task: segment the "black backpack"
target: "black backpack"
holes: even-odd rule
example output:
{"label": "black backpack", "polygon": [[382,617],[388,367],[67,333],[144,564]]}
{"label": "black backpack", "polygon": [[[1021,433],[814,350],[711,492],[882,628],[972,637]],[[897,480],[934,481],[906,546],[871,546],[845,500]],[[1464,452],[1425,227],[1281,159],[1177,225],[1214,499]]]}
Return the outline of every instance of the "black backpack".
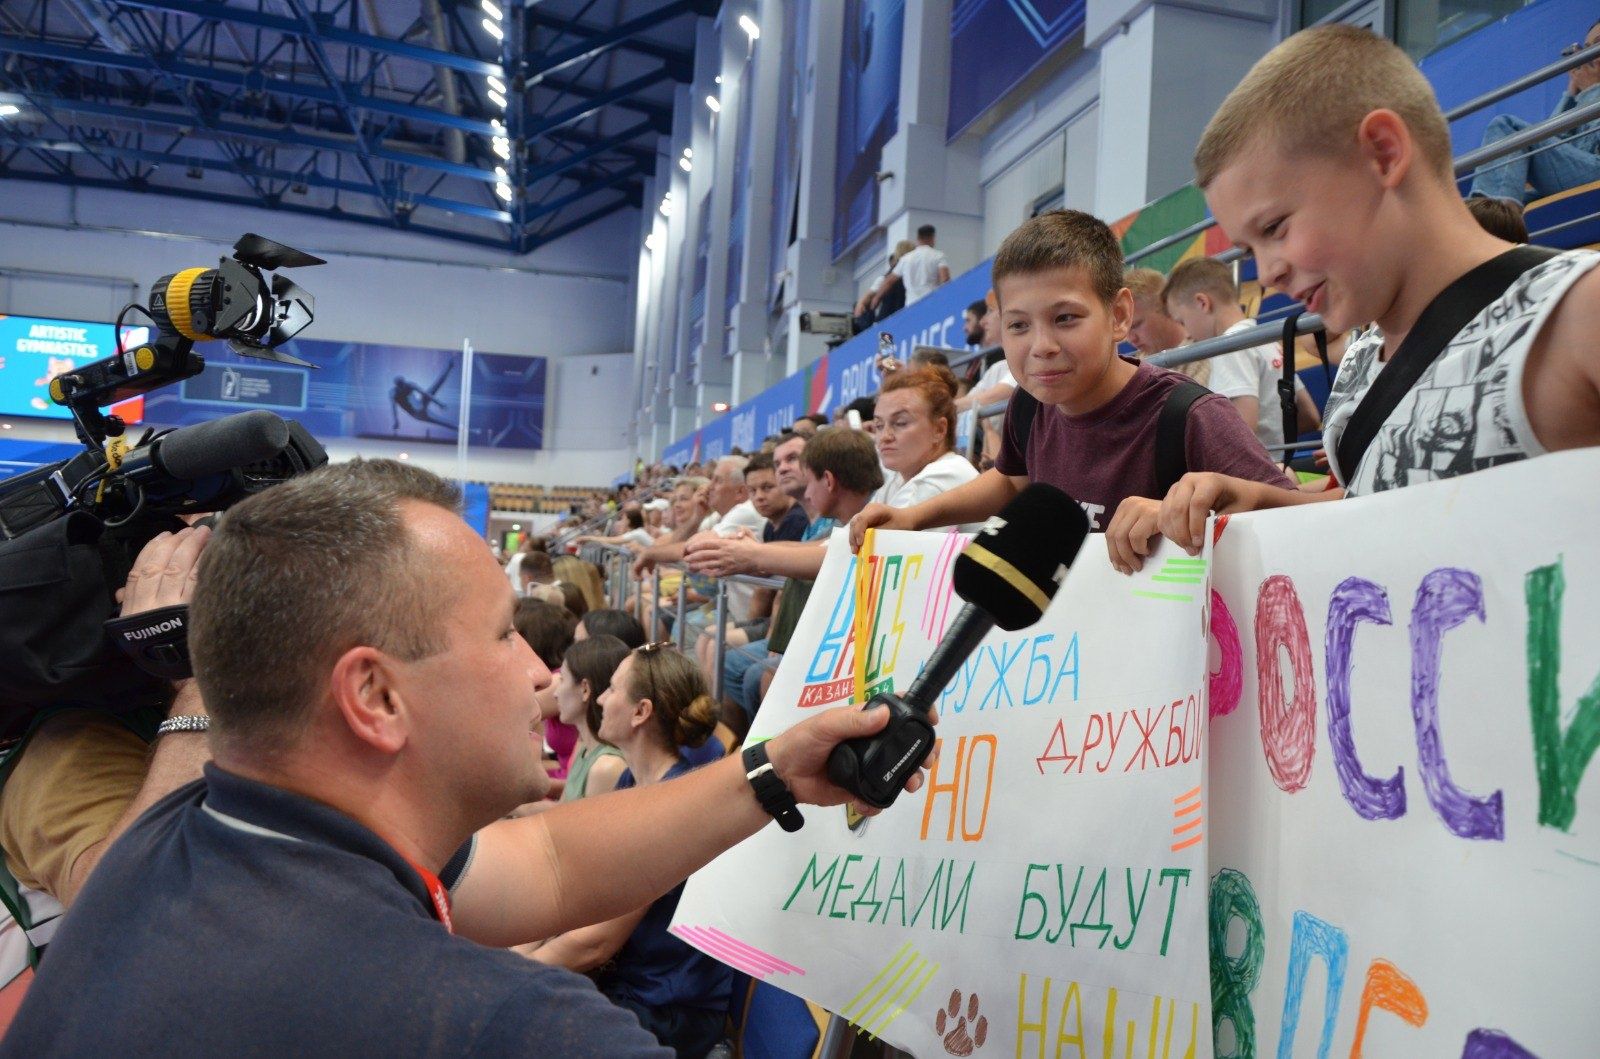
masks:
{"label": "black backpack", "polygon": [[[1155,463],[1157,482],[1157,500],[1161,499],[1188,470],[1185,441],[1187,416],[1195,402],[1212,392],[1206,387],[1186,377],[1168,393],[1157,421]],[[1019,448],[1025,453],[1034,420],[1041,404],[1019,386],[1013,393],[1007,413],[1016,429]]]}

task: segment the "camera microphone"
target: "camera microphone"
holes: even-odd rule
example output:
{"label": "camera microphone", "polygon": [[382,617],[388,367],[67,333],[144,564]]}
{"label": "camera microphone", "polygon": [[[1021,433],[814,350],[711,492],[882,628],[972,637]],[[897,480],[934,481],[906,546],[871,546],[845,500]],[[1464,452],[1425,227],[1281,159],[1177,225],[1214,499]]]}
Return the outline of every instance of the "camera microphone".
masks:
{"label": "camera microphone", "polygon": [[290,438],[289,426],[285,420],[269,411],[258,409],[179,429],[156,440],[150,447],[150,463],[170,478],[192,481],[275,457],[288,445]]}
{"label": "camera microphone", "polygon": [[955,560],[952,587],[965,602],[928,661],[902,697],[889,693],[876,694],[863,708],[890,707],[890,721],[878,735],[850,740],[837,746],[829,756],[828,777],[872,806],[887,808],[933,749],[934,732],[927,718],[932,704],[994,626],[1014,632],[1040,620],[1063,576],[1089,534],[1089,523],[1080,505],[1064,492],[1041,482],[1025,487]]}

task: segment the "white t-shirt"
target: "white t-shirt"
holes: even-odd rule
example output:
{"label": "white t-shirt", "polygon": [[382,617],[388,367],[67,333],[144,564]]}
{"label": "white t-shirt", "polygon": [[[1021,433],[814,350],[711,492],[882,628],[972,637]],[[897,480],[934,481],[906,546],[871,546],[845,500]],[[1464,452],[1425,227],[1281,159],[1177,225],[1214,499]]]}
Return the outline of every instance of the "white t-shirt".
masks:
{"label": "white t-shirt", "polygon": [[998,386],[1006,385],[1016,387],[1016,381],[1009,369],[1007,361],[1002,358],[986,369],[971,391],[977,393]]}
{"label": "white t-shirt", "polygon": [[941,267],[948,267],[948,262],[945,254],[932,246],[921,244],[904,254],[890,271],[891,275],[898,276],[905,287],[906,295],[905,304],[909,306],[933,291],[939,284],[939,271]]}
{"label": "white t-shirt", "polygon": [[[1227,398],[1254,396],[1258,399],[1257,422],[1251,425],[1262,444],[1269,447],[1283,445],[1283,413],[1277,389],[1283,370],[1282,350],[1280,343],[1272,342],[1210,359],[1209,389]],[[1223,331],[1224,336],[1256,326],[1255,319],[1246,318]],[[1271,451],[1274,458],[1280,457],[1278,451]],[[1297,391],[1304,386],[1296,380]]]}
{"label": "white t-shirt", "polygon": [[749,529],[759,536],[766,523],[765,519],[756,512],[752,501],[747,500],[737,505],[718,520],[712,528],[721,535],[728,536],[736,529],[743,528]]}
{"label": "white t-shirt", "polygon": [[[871,502],[898,508],[911,507],[975,479],[979,475],[969,460],[955,452],[949,452],[927,464],[919,473],[908,480],[896,472],[885,469],[885,484],[872,495]],[[965,532],[976,532],[982,528],[982,523],[957,527]]]}
{"label": "white t-shirt", "polygon": [[1461,330],[1412,387],[1380,427],[1356,468],[1339,467],[1337,449],[1352,415],[1384,366],[1378,359],[1384,342],[1382,332],[1375,327],[1354,340],[1346,351],[1326,407],[1324,441],[1332,471],[1351,495],[1364,495],[1460,475],[1546,453],[1529,423],[1521,384],[1530,349],[1556,306],[1579,279],[1600,263],[1600,253],[1569,251],[1527,271]]}

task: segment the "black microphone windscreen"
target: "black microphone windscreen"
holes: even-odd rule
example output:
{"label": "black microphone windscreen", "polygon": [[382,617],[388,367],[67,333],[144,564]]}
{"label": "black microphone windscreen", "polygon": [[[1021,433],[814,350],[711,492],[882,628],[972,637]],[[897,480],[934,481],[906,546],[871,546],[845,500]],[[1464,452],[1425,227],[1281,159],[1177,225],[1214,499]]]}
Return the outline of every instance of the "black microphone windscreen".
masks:
{"label": "black microphone windscreen", "polygon": [[273,413],[259,409],[177,430],[161,438],[155,453],[156,461],[166,473],[179,480],[196,480],[277,456],[289,444],[290,434],[287,422]]}
{"label": "black microphone windscreen", "polygon": [[953,570],[953,588],[961,598],[987,611],[1001,628],[1012,631],[1037,623],[1059,585],[1058,572],[1072,563],[1090,531],[1089,521],[1079,504],[1059,488],[1037,482],[1024,488],[957,558]]}

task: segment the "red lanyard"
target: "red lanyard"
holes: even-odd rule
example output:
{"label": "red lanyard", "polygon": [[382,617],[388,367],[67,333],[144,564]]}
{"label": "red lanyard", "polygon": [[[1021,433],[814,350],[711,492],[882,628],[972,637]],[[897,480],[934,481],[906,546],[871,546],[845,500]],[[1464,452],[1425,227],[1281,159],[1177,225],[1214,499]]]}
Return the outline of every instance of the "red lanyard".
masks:
{"label": "red lanyard", "polygon": [[445,927],[448,932],[453,933],[453,925],[450,908],[448,891],[436,875],[408,858],[404,858],[422,880],[430,896],[435,916]]}

